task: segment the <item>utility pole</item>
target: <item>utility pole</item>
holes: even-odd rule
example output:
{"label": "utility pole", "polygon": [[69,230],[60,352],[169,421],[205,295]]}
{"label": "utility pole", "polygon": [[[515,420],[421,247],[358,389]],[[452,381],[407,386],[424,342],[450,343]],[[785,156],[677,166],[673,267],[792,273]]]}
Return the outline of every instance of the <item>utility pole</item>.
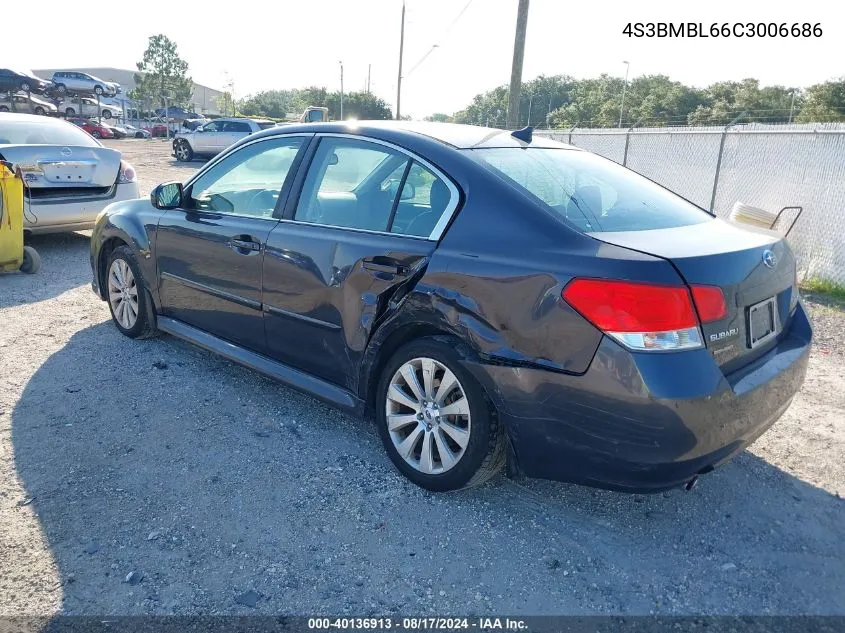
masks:
{"label": "utility pole", "polygon": [[507,128],[514,129],[519,126],[519,106],[526,33],[529,4],[529,0],[519,0],[514,46],[511,77],[510,82],[507,118]]}
{"label": "utility pole", "polygon": [[343,118],[343,111],[344,91],[343,74],[344,76],[343,69],[343,62],[339,60],[340,70],[340,117],[339,117],[342,122]]}
{"label": "utility pole", "polygon": [[403,0],[401,15],[400,38],[399,61],[397,85],[396,121],[401,118],[401,87],[403,60],[404,38],[405,16],[405,1]]}
{"label": "utility pole", "polygon": [[366,89],[367,94],[370,94],[371,74],[371,64],[368,64],[368,71]]}
{"label": "utility pole", "polygon": [[623,89],[621,103],[620,107],[619,128],[622,128],[622,123],[624,106],[626,90],[628,81],[628,77],[630,66],[629,61],[622,61],[626,66],[625,80],[623,85]]}

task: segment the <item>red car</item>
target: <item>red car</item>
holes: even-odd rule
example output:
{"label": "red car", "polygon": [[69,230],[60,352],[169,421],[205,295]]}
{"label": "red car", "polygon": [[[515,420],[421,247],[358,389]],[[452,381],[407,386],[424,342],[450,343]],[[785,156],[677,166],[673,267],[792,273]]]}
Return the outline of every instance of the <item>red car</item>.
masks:
{"label": "red car", "polygon": [[67,120],[81,128],[95,138],[100,139],[107,139],[114,138],[114,133],[111,129],[92,120],[83,118],[68,118]]}
{"label": "red car", "polygon": [[144,128],[149,131],[152,137],[165,137],[167,134],[167,126],[163,124],[157,124]]}

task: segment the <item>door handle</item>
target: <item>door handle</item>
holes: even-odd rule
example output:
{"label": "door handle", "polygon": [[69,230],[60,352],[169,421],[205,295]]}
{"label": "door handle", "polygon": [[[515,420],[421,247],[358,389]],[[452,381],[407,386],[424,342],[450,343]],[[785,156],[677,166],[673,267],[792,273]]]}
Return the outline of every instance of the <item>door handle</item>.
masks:
{"label": "door handle", "polygon": [[376,272],[400,275],[405,275],[408,271],[408,267],[393,258],[382,256],[376,256],[363,259],[362,264],[363,268]]}
{"label": "door handle", "polygon": [[245,239],[242,237],[232,237],[228,243],[229,247],[236,251],[243,251],[258,252],[261,248],[261,243],[251,239]]}

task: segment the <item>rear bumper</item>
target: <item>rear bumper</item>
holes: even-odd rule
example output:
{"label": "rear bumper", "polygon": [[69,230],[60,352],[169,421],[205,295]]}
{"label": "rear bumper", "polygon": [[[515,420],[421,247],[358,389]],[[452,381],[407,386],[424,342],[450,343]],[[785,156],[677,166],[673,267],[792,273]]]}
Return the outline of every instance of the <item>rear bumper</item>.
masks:
{"label": "rear bumper", "polygon": [[539,370],[476,363],[469,367],[486,387],[508,429],[519,471],[527,475],[634,492],[652,492],[676,487],[730,459],[754,441],[782,415],[803,383],[811,347],[812,329],[800,302],[783,337],[767,354],[733,374],[724,376],[707,349],[671,354],[632,353],[605,337],[585,375],[577,376]]}
{"label": "rear bumper", "polygon": [[76,198],[39,198],[33,199],[25,214],[24,230],[32,234],[57,233],[92,229],[98,215],[105,207],[114,202],[139,198],[138,184],[134,183],[115,184],[108,195]]}

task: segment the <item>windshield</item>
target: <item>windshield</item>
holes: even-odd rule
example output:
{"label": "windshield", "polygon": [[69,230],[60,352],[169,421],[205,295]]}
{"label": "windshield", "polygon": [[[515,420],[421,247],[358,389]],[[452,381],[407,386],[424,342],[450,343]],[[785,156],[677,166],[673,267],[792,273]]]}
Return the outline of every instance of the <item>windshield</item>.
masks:
{"label": "windshield", "polygon": [[535,148],[491,148],[471,150],[472,154],[490,169],[502,175],[515,186],[538,198],[559,215],[584,232],[636,231],[677,227],[702,223],[712,219],[710,215],[682,198],[645,178],[611,161],[587,152],[563,149]]}
{"label": "windshield", "polygon": [[7,120],[0,117],[0,145],[7,144],[46,144],[96,147],[100,146],[98,142],[85,132],[70,123],[58,120],[52,120],[46,117],[39,117],[40,121],[14,120]]}

